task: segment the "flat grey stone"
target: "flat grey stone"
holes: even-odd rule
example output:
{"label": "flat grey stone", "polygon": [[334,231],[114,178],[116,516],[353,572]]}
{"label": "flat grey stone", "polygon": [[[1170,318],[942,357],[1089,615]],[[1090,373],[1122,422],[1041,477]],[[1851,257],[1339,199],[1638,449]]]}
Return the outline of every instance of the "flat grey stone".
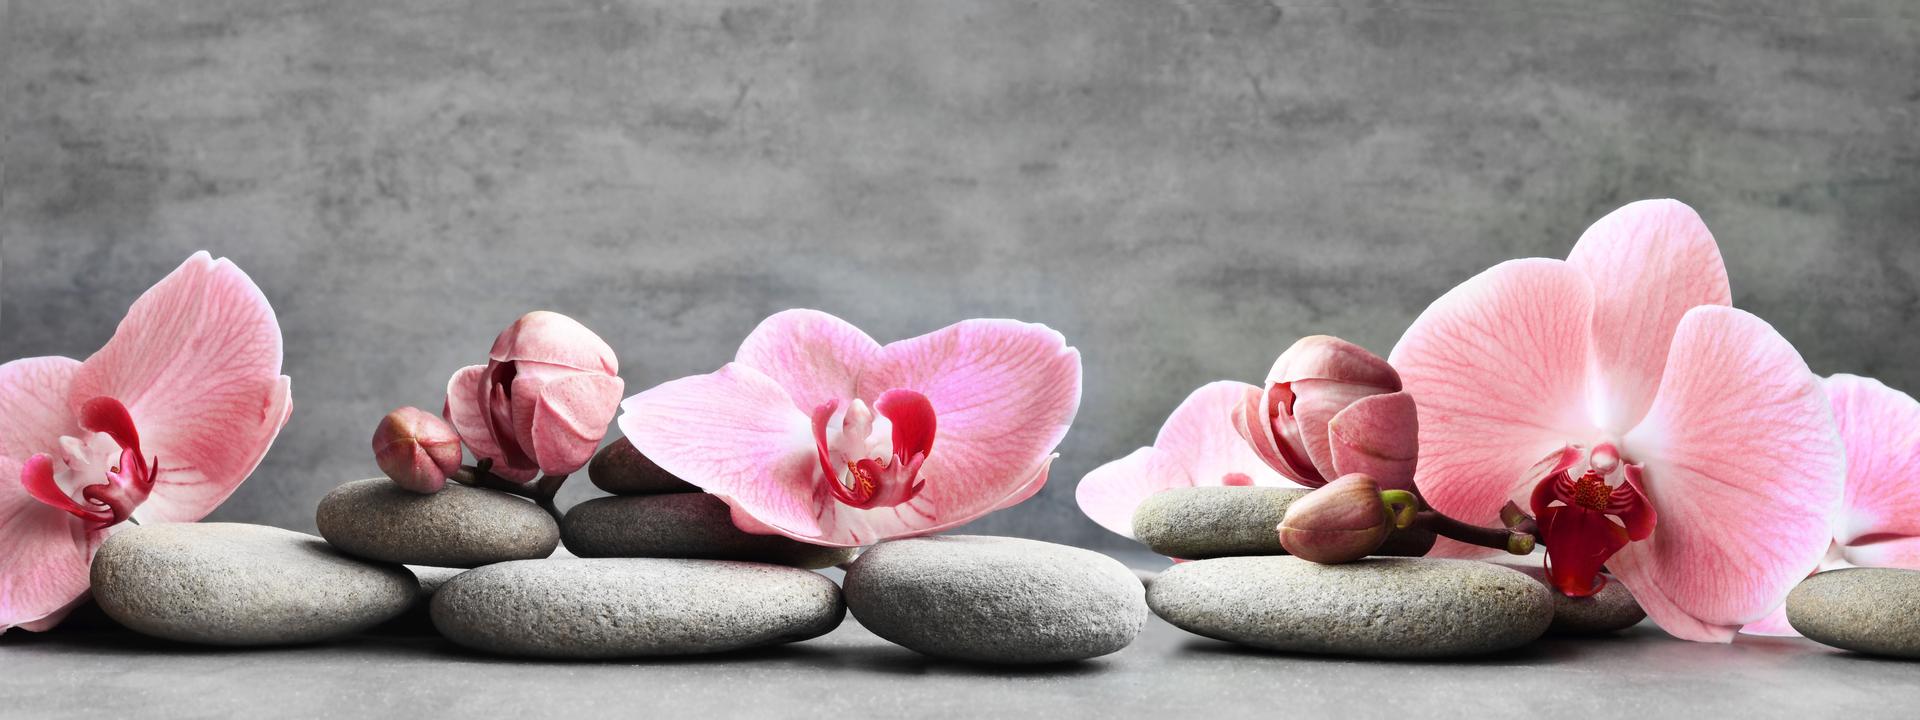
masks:
{"label": "flat grey stone", "polygon": [[830,567],[852,559],[857,549],[812,545],[781,536],[752,534],[739,530],[732,521],[728,506],[716,497],[704,492],[595,498],[581,503],[568,510],[561,527],[565,547],[579,557],[652,557],[741,560],[814,568]]}
{"label": "flat grey stone", "polygon": [[430,615],[431,599],[441,586],[468,569],[410,565],[405,568],[414,574],[419,586],[415,600],[404,613],[375,629],[380,632],[415,634],[436,634]]}
{"label": "flat grey stone", "polygon": [[386,562],[457,568],[468,568],[505,561],[548,557],[559,543],[560,532],[552,517],[535,503],[508,494],[451,483],[438,493],[424,495],[406,491],[383,477],[346,483],[324,496],[315,515],[320,534],[337,548],[354,556]]}
{"label": "flat grey stone", "polygon": [[1647,616],[1625,586],[1612,576],[1607,576],[1607,582],[1597,594],[1582,598],[1570,597],[1552,588],[1539,556],[1500,558],[1490,562],[1525,573],[1547,588],[1554,603],[1554,618],[1548,632],[1563,635],[1594,635],[1618,632],[1636,625]]}
{"label": "flat grey stone", "polygon": [[1369,558],[1341,565],[1322,565],[1292,557],[1227,557],[1179,564],[1161,574],[1148,590],[1147,599],[1154,612],[1172,624],[1196,634],[1255,647],[1290,652],[1400,658],[1467,656],[1514,648],[1538,639],[1553,621],[1553,601],[1544,585],[1519,572],[1480,561],[1419,558]]}
{"label": "flat grey stone", "polygon": [[419,583],[404,568],[351,559],[312,535],[266,526],[224,523],[171,523],[146,525],[119,531],[101,546],[91,566],[92,593],[101,608],[119,624],[145,634],[177,641],[234,646],[288,644],[314,642],[356,633],[402,614],[416,598]]}
{"label": "flat grey stone", "polygon": [[1831,646],[1863,653],[1905,658],[1920,658],[1920,571],[1888,568],[1847,568],[1815,574],[1799,584],[1786,598],[1787,618],[1792,627],[1809,639]]}
{"label": "flat grey stone", "polygon": [[[1151,495],[1137,507],[1133,520],[1134,537],[1158,554],[1184,559],[1204,559],[1216,557],[1287,554],[1278,539],[1277,528],[1291,503],[1312,491],[1304,489],[1256,486],[1209,486],[1168,489]],[[1431,549],[1436,537],[1426,530],[1409,529],[1392,533],[1375,555],[1421,556]]]}
{"label": "flat grey stone", "polygon": [[867,550],[847,570],[844,584],[848,607],[861,624],[882,638],[926,655],[988,663],[1044,663],[1085,659],[1116,652],[1131,643],[1141,630],[1147,614],[1141,580],[1117,560],[1089,550],[1032,540],[979,536],[937,536],[883,542]]}
{"label": "flat grey stone", "polygon": [[703,492],[701,488],[668,473],[638,451],[627,438],[622,437],[602,448],[592,459],[587,468],[588,477],[592,484],[607,492],[617,495],[636,495]]}
{"label": "flat grey stone", "polygon": [[838,586],[817,572],[767,564],[708,560],[603,558],[517,561],[491,565],[460,574],[438,591],[432,602],[432,621],[446,638],[469,648],[508,655],[568,659],[585,659],[710,653],[806,640],[837,628],[846,613]]}

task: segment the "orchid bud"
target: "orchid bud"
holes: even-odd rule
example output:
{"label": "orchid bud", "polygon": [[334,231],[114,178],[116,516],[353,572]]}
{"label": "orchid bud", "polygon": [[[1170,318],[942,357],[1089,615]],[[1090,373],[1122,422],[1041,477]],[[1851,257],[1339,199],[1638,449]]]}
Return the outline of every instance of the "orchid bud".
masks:
{"label": "orchid bud", "polygon": [[1357,473],[1344,476],[1310,493],[1291,504],[1277,528],[1280,543],[1290,554],[1316,563],[1338,564],[1360,559],[1379,549],[1394,528],[1410,525],[1415,507],[1411,494],[1400,491],[1382,492],[1372,477]]}
{"label": "orchid bud", "polygon": [[1411,489],[1418,450],[1418,424],[1414,399],[1403,391],[1398,374],[1387,361],[1350,342],[1326,335],[1302,338],[1280,356],[1270,372],[1265,390],[1251,390],[1233,415],[1234,425],[1260,458],[1279,473],[1303,485],[1317,488],[1333,478],[1363,472],[1388,489]]}
{"label": "orchid bud", "polygon": [[420,494],[431,494],[440,491],[448,478],[460,469],[462,454],[460,438],[453,427],[439,417],[408,405],[392,411],[381,420],[374,433],[372,445],[376,461],[382,471],[400,487]]}
{"label": "orchid bud", "polygon": [[588,464],[619,408],[624,388],[614,351],[603,339],[572,318],[554,312],[536,311],[522,316],[495,339],[487,364],[464,367],[450,379],[444,414],[455,426],[475,457],[492,461],[492,474],[524,484],[538,475],[565,476]]}

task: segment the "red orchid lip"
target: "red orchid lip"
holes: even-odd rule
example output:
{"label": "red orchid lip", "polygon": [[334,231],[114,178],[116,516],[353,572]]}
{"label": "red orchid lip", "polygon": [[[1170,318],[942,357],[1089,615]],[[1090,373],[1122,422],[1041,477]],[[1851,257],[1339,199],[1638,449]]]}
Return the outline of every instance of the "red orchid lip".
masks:
{"label": "red orchid lip", "polygon": [[150,495],[159,472],[158,458],[147,460],[141,451],[139,436],[131,415],[122,403],[111,397],[95,397],[82,406],[79,424],[83,430],[107,434],[122,448],[117,464],[106,472],[104,482],[89,484],[80,490],[84,504],[73,499],[57,483],[51,458],[44,454],[36,454],[29,458],[22,471],[21,482],[30,495],[40,502],[80,518],[92,528],[107,527],[127,520],[138,506]]}
{"label": "red orchid lip", "polygon": [[[1649,538],[1657,521],[1656,513],[1639,487],[1639,466],[1626,464],[1624,481],[1618,486],[1609,486],[1600,473],[1589,469],[1576,480],[1568,469],[1560,469],[1544,477],[1535,487],[1530,503],[1547,553],[1546,565],[1549,577],[1556,588],[1570,597],[1586,597],[1597,593],[1607,582],[1600,573],[1607,560],[1629,543]],[[1601,449],[1594,451],[1603,461],[1602,466],[1610,469],[1618,462],[1617,455],[1602,454]]]}
{"label": "red orchid lip", "polygon": [[[845,505],[860,509],[897,505],[910,501],[924,487],[925,479],[918,476],[920,468],[932,451],[937,425],[937,415],[930,401],[920,392],[896,388],[883,392],[872,408],[891,423],[891,455],[885,458],[859,457],[840,457],[829,443],[827,429],[840,403],[832,399],[817,407],[812,414],[812,428],[823,482],[834,498]],[[846,431],[861,432],[867,425],[853,428],[850,419]],[[846,468],[844,473],[836,471],[836,460]],[[850,412],[865,410],[857,404]]]}

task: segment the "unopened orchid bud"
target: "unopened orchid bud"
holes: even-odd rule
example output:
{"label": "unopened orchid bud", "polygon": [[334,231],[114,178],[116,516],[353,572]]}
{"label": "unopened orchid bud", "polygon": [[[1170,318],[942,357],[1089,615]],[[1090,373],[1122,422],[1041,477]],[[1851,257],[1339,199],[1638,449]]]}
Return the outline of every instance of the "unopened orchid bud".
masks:
{"label": "unopened orchid bud", "polygon": [[1384,496],[1375,480],[1368,475],[1355,473],[1344,476],[1292,503],[1277,528],[1280,543],[1290,554],[1316,563],[1339,564],[1363,558],[1380,548],[1393,529],[1411,524],[1414,507],[1412,495],[1403,491],[1390,491]]}
{"label": "unopened orchid bud", "polygon": [[375,430],[372,445],[376,461],[382,471],[400,487],[421,494],[436,493],[444,487],[446,480],[460,469],[462,454],[460,437],[451,425],[437,416],[415,407],[408,406],[394,410],[383,418]]}
{"label": "unopened orchid bud", "polygon": [[1418,423],[1414,399],[1403,390],[1398,374],[1387,361],[1350,342],[1329,336],[1310,336],[1295,343],[1276,360],[1263,390],[1249,392],[1233,416],[1235,426],[1257,455],[1278,472],[1300,484],[1315,488],[1334,478],[1353,473],[1366,473],[1387,489],[1411,489],[1418,449]]}

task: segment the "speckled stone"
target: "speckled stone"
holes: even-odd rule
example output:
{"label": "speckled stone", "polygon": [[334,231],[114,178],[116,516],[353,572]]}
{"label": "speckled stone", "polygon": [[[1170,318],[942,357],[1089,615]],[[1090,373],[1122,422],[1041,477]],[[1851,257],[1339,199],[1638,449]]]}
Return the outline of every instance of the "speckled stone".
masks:
{"label": "speckled stone", "polygon": [[1555,605],[1554,619],[1548,633],[1560,635],[1595,635],[1621,631],[1636,625],[1647,616],[1625,586],[1610,576],[1600,591],[1592,596],[1581,598],[1570,597],[1552,589],[1539,556],[1530,558],[1496,559],[1493,563],[1525,573],[1548,588]]}
{"label": "speckled stone", "polygon": [[1085,659],[1116,652],[1131,643],[1143,627],[1147,613],[1141,580],[1117,560],[1088,550],[1032,540],[979,536],[937,536],[883,542],[867,550],[848,568],[844,585],[849,609],[862,625],[880,637],[926,655],[986,663],[1045,663]]}
{"label": "speckled stone", "polygon": [[1155,613],[1174,625],[1203,636],[1278,651],[1375,657],[1426,658],[1475,655],[1518,647],[1541,637],[1553,620],[1553,602],[1546,587],[1523,574],[1494,564],[1468,560],[1375,557],[1340,565],[1322,565],[1291,557],[1227,557],[1183,563],[1163,572],[1148,589],[1147,600]]}
{"label": "speckled stone", "polygon": [[449,483],[438,493],[423,495],[404,490],[383,477],[346,483],[324,496],[315,515],[320,534],[337,548],[359,557],[393,563],[459,568],[467,568],[512,560],[543,558],[551,554],[560,541],[559,527],[548,513],[530,501],[504,493]]}
{"label": "speckled stone", "polygon": [[468,569],[410,565],[405,567],[414,575],[420,587],[415,600],[406,611],[399,616],[377,627],[375,631],[399,634],[432,634],[437,633],[432,624],[430,613],[431,599],[441,586]]}
{"label": "speckled stone", "polygon": [[[1255,486],[1211,486],[1168,489],[1151,495],[1136,509],[1133,520],[1134,537],[1157,553],[1181,559],[1287,554],[1278,539],[1277,528],[1291,503],[1312,491],[1304,489]],[[1392,533],[1376,554],[1390,556],[1421,556],[1431,549],[1436,537],[1429,531],[1411,529]]]}
{"label": "speckled stone", "polygon": [[463,573],[441,588],[432,601],[432,621],[445,637],[463,646],[506,655],[570,659],[585,659],[710,653],[798,641],[823,635],[837,627],[846,614],[839,588],[819,573],[769,564],[705,560],[605,558],[519,561],[497,564]]}
{"label": "speckled stone", "polygon": [[413,603],[419,591],[414,577],[400,566],[371,563],[347,557],[317,537],[274,527],[224,523],[150,524],[117,532],[100,547],[91,567],[92,594],[102,609],[119,624],[147,635],[185,642],[239,646],[308,643],[356,633],[398,616]]}
{"label": "speckled stone", "polygon": [[627,438],[622,437],[602,448],[592,459],[587,468],[588,477],[592,484],[607,492],[617,495],[639,495],[702,492],[701,488],[668,473],[638,451]]}
{"label": "speckled stone", "polygon": [[830,567],[852,559],[856,549],[815,546],[781,536],[749,534],[738,529],[732,521],[729,508],[722,500],[705,493],[683,493],[675,494],[595,498],[571,507],[561,524],[565,547],[579,557],[651,557],[741,560],[814,568]]}
{"label": "speckled stone", "polygon": [[1920,571],[1888,568],[1846,568],[1816,574],[1800,583],[1786,598],[1787,619],[1793,628],[1809,639],[1831,646],[1863,653],[1905,658],[1920,658]]}

